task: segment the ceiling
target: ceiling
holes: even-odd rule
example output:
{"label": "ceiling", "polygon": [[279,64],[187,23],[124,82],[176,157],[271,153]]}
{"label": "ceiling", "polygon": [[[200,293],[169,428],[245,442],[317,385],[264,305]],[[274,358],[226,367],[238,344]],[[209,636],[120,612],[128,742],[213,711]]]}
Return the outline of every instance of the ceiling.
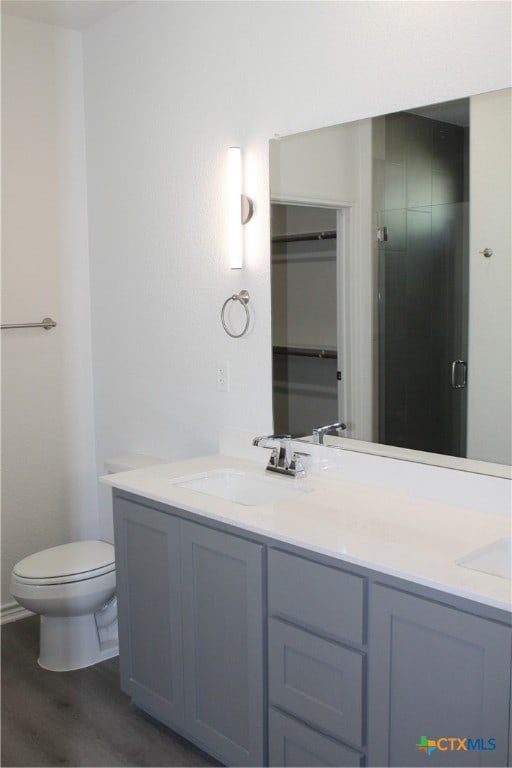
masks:
{"label": "ceiling", "polygon": [[128,5],[133,0],[1,0],[2,13],[77,30],[82,30]]}

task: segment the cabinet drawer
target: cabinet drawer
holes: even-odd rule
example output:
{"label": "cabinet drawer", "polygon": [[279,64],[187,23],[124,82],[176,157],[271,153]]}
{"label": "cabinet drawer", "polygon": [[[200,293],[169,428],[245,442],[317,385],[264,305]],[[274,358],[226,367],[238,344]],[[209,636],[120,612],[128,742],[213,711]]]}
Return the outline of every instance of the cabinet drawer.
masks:
{"label": "cabinet drawer", "polygon": [[332,641],[328,641],[286,624],[273,618],[269,622],[269,701],[335,737],[359,746],[363,745],[363,685],[365,657],[362,653],[345,648]]}
{"label": "cabinet drawer", "polygon": [[362,765],[362,755],[355,751],[344,746],[338,742],[310,728],[304,724],[272,708],[269,713],[269,766],[317,767],[328,766],[350,767]]}
{"label": "cabinet drawer", "polygon": [[345,572],[276,550],[270,549],[269,554],[269,607],[270,615],[278,616],[303,625],[307,628],[329,635],[341,641],[360,645],[364,643],[364,617],[365,579]]}

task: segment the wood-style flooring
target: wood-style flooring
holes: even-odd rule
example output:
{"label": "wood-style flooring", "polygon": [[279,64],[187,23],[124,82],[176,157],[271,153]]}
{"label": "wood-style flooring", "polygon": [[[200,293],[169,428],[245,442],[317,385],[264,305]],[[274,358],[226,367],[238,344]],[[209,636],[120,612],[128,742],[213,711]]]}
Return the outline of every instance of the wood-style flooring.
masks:
{"label": "wood-style flooring", "polygon": [[60,673],[46,671],[37,664],[39,637],[39,617],[31,617],[1,626],[2,661],[1,746],[1,764],[4,768],[22,766],[218,766],[217,762],[131,704],[129,697],[119,690],[119,659],[115,658],[82,670]]}

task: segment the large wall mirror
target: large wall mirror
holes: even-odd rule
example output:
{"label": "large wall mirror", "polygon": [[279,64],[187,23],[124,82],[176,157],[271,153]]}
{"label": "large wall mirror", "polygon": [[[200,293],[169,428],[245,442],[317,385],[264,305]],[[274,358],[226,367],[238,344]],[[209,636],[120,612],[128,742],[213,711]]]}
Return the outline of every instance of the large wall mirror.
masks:
{"label": "large wall mirror", "polygon": [[[512,462],[511,297],[511,88],[462,99],[274,139],[270,143],[272,269],[273,414],[275,431],[346,448],[509,477]],[[341,424],[329,433],[312,436],[319,426]]]}

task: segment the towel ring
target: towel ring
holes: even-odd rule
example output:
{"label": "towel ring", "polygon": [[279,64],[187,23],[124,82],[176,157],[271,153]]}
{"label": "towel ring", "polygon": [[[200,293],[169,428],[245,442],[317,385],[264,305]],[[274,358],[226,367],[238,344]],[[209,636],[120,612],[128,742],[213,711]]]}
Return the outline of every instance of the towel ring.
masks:
{"label": "towel ring", "polygon": [[[221,315],[222,326],[228,335],[234,338],[239,338],[245,334],[248,328],[250,320],[250,315],[248,306],[249,298],[249,294],[247,290],[241,290],[238,294],[234,294],[227,299],[222,306]],[[227,326],[225,318],[225,311],[227,306],[230,301],[239,301],[242,305],[246,314],[246,321],[243,330],[239,333],[233,333]]]}

